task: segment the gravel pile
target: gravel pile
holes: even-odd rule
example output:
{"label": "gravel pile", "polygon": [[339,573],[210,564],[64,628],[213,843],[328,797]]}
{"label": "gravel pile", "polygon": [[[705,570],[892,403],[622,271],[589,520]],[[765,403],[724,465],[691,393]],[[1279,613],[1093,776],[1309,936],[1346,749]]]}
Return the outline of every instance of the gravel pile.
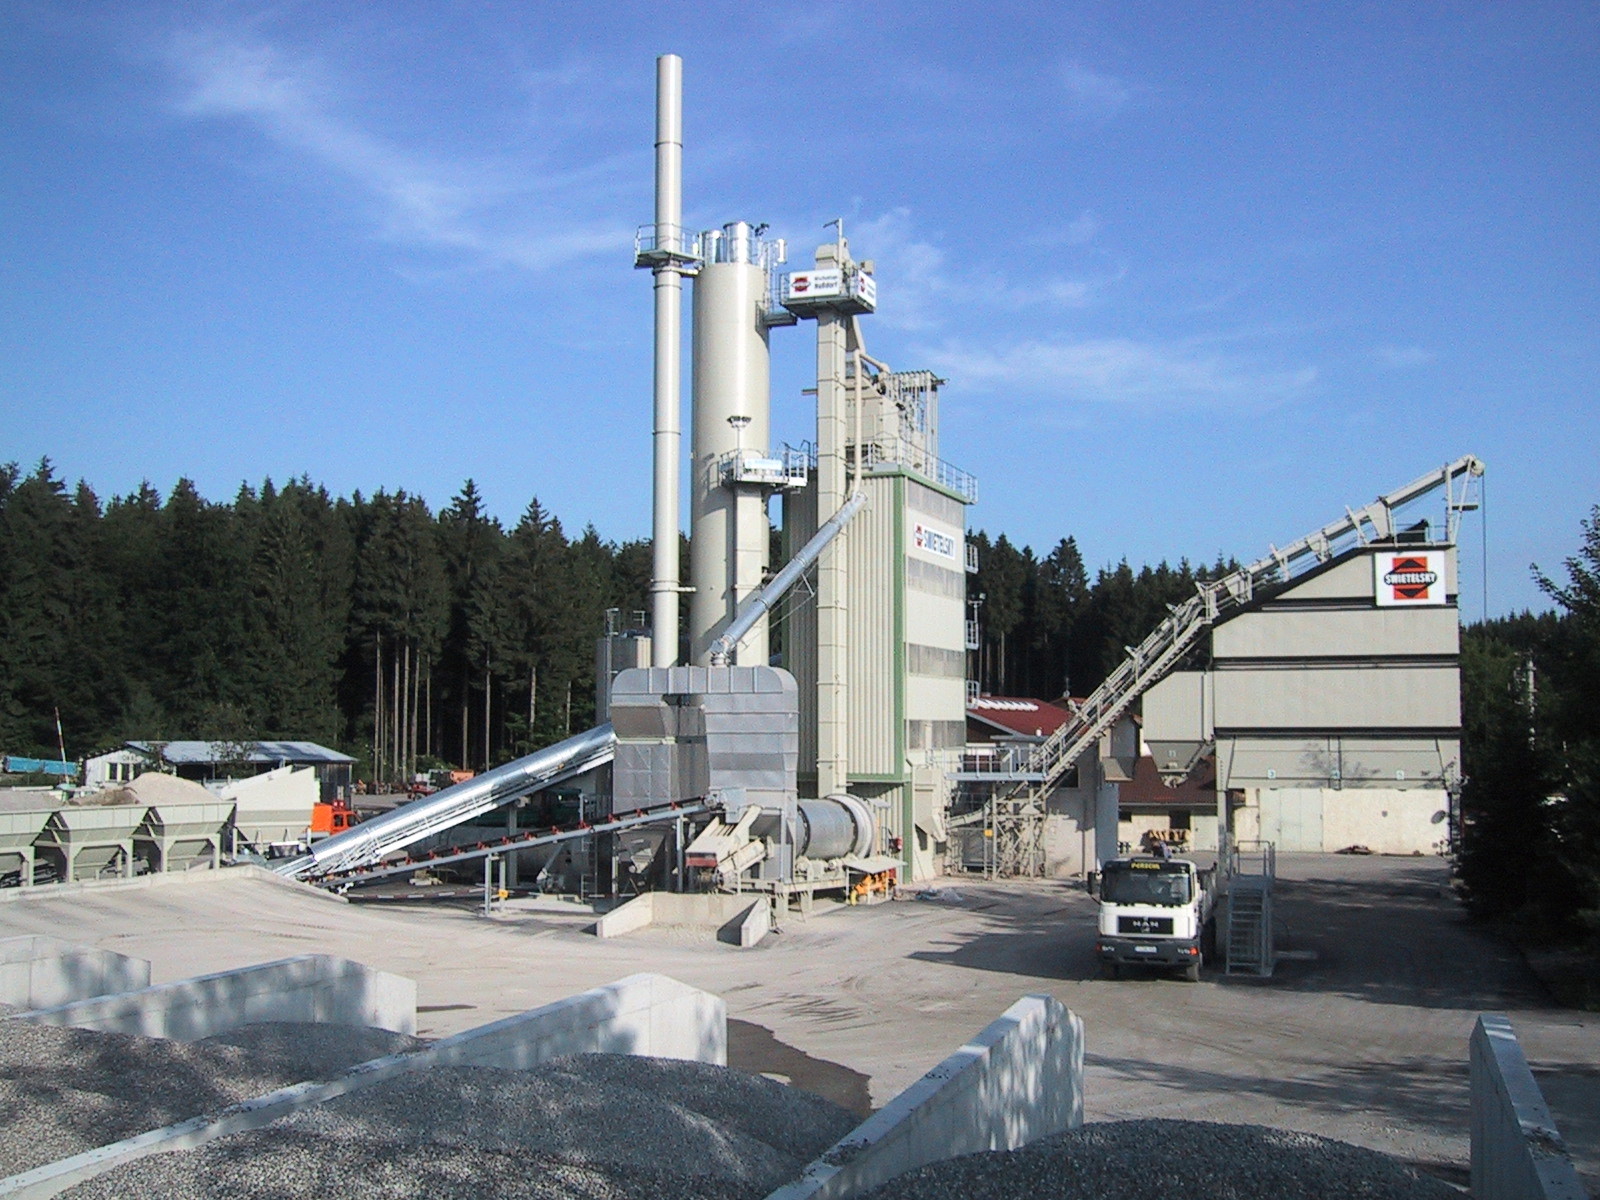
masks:
{"label": "gravel pile", "polygon": [[1182,1197],[1186,1200],[1401,1200],[1461,1200],[1462,1192],[1385,1154],[1312,1135],[1252,1125],[1230,1125],[1174,1120],[1136,1120],[1093,1124],[1045,1139],[1014,1151],[969,1155],[909,1172],[866,1194],[861,1200],[1087,1200],[1148,1200],[1153,1196]]}
{"label": "gravel pile", "polygon": [[224,1138],[194,1151],[156,1156],[119,1168],[64,1194],[79,1200],[146,1195],[186,1198],[319,1198],[352,1188],[373,1196],[468,1200],[756,1200],[798,1173],[801,1167],[858,1124],[855,1115],[824,1100],[756,1075],[703,1064],[629,1056],[587,1055],[555,1061],[533,1072],[458,1066],[409,1074],[295,1114],[264,1130]]}
{"label": "gravel pile", "polygon": [[324,1079],[358,1063],[382,1057],[414,1051],[429,1044],[428,1040],[380,1029],[315,1023],[273,1022],[244,1026],[193,1043],[202,1047],[232,1047],[244,1050],[265,1069],[292,1081]]}
{"label": "gravel pile", "polygon": [[10,1020],[0,1026],[0,1178],[309,1079],[322,1078],[367,1059],[425,1044],[387,1031],[341,1026],[286,1024],[247,1027],[203,1042],[189,1043]]}

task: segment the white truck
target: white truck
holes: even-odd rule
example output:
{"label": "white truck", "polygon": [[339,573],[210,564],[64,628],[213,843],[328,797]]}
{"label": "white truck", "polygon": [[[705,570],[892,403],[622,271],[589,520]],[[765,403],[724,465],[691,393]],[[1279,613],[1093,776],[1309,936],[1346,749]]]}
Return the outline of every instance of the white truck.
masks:
{"label": "white truck", "polygon": [[1214,871],[1201,869],[1189,860],[1137,855],[1108,861],[1090,882],[1091,893],[1098,898],[1098,934],[1095,950],[1107,978],[1120,978],[1124,966],[1178,968],[1190,982],[1198,981],[1203,962],[1216,951]]}

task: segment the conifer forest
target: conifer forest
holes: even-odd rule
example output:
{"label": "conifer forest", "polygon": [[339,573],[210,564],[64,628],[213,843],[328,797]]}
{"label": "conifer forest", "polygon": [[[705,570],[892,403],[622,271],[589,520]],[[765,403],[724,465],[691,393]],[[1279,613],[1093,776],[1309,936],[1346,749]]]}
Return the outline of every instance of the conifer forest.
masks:
{"label": "conifer forest", "polygon": [[[649,541],[609,542],[590,527],[573,534],[534,498],[509,530],[489,514],[472,480],[439,512],[403,491],[336,497],[309,479],[242,487],[229,502],[209,500],[183,479],[164,495],[147,484],[133,494],[102,501],[86,481],[69,487],[46,461],[25,475],[16,465],[0,467],[0,753],[56,757],[58,713],[67,757],[78,760],[127,740],[312,740],[356,755],[361,777],[397,781],[433,764],[485,768],[549,744],[594,723],[594,645],[610,619],[624,629],[648,609]],[[974,534],[980,565],[968,588],[983,637],[969,668],[985,692],[1046,697],[1087,694],[1204,573],[1184,564],[1133,569],[1125,561],[1090,574],[1070,536],[1043,556],[981,531]]]}

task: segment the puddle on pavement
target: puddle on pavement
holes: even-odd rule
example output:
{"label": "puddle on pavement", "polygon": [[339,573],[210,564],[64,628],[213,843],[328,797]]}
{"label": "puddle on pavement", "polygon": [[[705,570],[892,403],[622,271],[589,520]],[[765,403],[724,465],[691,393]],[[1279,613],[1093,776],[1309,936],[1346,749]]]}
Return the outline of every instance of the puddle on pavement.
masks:
{"label": "puddle on pavement", "polygon": [[868,1076],[837,1063],[817,1058],[778,1040],[770,1030],[750,1022],[729,1018],[728,1023],[728,1065],[744,1071],[776,1077],[797,1088],[823,1097],[864,1119],[872,1113]]}

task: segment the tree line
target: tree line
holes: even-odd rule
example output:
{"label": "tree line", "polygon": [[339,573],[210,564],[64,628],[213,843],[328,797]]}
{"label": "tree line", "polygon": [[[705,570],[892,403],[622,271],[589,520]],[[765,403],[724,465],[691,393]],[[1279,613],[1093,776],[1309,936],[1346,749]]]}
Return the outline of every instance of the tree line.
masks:
{"label": "tree line", "polygon": [[1509,922],[1529,937],[1589,947],[1589,975],[1572,980],[1576,1000],[1600,1005],[1600,877],[1600,505],[1582,523],[1581,546],[1563,563],[1565,580],[1534,569],[1536,581],[1554,603],[1553,611],[1491,620],[1466,628],[1462,641],[1463,745],[1464,784],[1458,866],[1468,902],[1480,915]]}
{"label": "tree line", "polygon": [[[208,502],[186,478],[164,496],[148,485],[103,503],[86,482],[68,488],[46,460],[26,476],[14,465],[0,467],[0,749],[54,758],[57,712],[69,757],[84,757],[128,740],[196,738],[228,745],[275,738],[314,740],[355,754],[364,776],[396,780],[429,765],[491,766],[591,726],[594,718],[594,645],[612,608],[628,617],[648,606],[649,541],[607,542],[591,526],[573,538],[535,498],[510,530],[488,514],[472,480],[438,513],[404,490],[336,498],[308,479],[241,487],[229,503]],[[1072,537],[1044,556],[979,530],[971,613],[983,634],[971,668],[983,691],[1053,698],[1090,691],[1196,582],[1229,568],[1110,566],[1090,578]]]}
{"label": "tree line", "polygon": [[1099,569],[1091,581],[1074,537],[1062,538],[1049,553],[1039,558],[1029,546],[1016,547],[1003,532],[992,540],[981,529],[968,539],[977,547],[978,570],[968,589],[969,611],[977,622],[980,634],[975,675],[984,693],[1048,699],[1088,696],[1175,606],[1194,596],[1198,582],[1217,579],[1238,568],[1237,562],[1219,558],[1213,565],[1197,567],[1185,560],[1133,569],[1125,559]]}
{"label": "tree line", "polygon": [[594,723],[593,647],[610,607],[632,613],[647,606],[649,544],[605,542],[592,527],[571,538],[535,498],[509,531],[487,513],[471,479],[440,513],[404,490],[338,499],[307,479],[242,487],[230,503],[208,502],[184,479],[165,498],[149,486],[103,504],[85,482],[69,490],[46,461],[25,478],[14,465],[0,467],[0,748],[54,758],[58,751],[56,713],[69,757],[85,757],[129,739],[197,738],[224,743],[282,738],[318,741],[356,754],[363,774],[396,780],[434,762],[483,767],[540,747]]}

